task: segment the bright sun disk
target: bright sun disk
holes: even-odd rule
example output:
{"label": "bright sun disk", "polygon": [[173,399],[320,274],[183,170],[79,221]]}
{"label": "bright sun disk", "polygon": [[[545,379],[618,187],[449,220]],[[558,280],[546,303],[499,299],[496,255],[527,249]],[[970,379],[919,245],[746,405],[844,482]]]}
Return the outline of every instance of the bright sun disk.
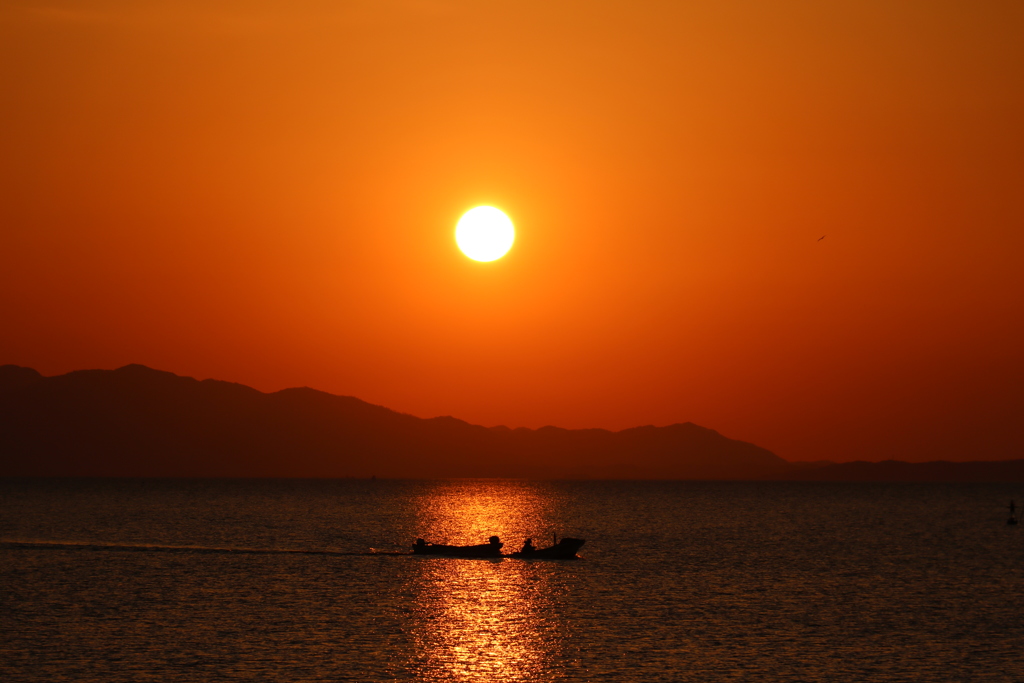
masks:
{"label": "bright sun disk", "polygon": [[471,259],[483,262],[493,261],[505,255],[511,247],[515,238],[515,230],[511,221],[501,210],[488,206],[478,206],[466,212],[456,225],[455,238],[460,250]]}

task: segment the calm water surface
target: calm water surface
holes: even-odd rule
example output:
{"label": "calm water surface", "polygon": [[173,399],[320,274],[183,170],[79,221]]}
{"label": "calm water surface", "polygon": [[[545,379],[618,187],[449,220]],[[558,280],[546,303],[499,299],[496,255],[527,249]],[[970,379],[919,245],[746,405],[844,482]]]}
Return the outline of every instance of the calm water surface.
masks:
{"label": "calm water surface", "polygon": [[[919,485],[655,482],[0,480],[0,679],[7,681],[405,681],[973,681],[1024,682],[1024,529],[1005,526],[1007,502],[1024,495],[1015,485]],[[529,535],[542,546],[553,533],[587,538],[580,561],[463,560],[400,556],[418,535],[437,542],[478,543],[497,533],[512,551]]]}

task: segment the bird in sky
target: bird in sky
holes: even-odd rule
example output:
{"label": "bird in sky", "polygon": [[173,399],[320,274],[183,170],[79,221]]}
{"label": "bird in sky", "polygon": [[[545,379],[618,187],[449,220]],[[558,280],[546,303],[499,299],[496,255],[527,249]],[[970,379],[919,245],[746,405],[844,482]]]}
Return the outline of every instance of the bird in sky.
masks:
{"label": "bird in sky", "polygon": [[825,235],[824,235],[817,240],[819,242],[825,238]]}

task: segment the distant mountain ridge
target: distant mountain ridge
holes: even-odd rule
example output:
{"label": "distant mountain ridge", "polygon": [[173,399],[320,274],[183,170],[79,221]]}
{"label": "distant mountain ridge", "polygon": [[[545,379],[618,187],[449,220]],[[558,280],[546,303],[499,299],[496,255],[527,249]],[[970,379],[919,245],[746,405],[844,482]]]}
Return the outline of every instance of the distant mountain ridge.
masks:
{"label": "distant mountain ridge", "polygon": [[[30,368],[0,365],[0,476],[281,477],[349,477],[432,478],[467,477],[748,480],[757,479],[832,479],[847,476],[850,463],[798,468],[765,449],[690,423],[661,427],[645,426],[614,432],[601,429],[570,430],[553,427],[535,429],[476,426],[451,417],[423,419],[347,397],[300,387],[267,394],[243,385],[215,380],[197,380],[135,364],[112,370],[84,370],[47,378]],[[1024,482],[1024,460],[999,463],[998,481],[1015,476]],[[994,476],[976,467],[969,478]],[[943,471],[943,476],[960,479],[957,472]],[[946,463],[953,468],[980,463]],[[926,480],[935,476],[920,469]]]}
{"label": "distant mountain ridge", "polygon": [[763,448],[721,436],[717,432],[688,423],[659,428],[643,427],[616,432],[594,430],[484,428],[450,417],[421,419],[356,399],[299,387],[267,394],[243,385],[215,380],[196,380],[134,364],[115,370],[86,370],[45,378],[31,368],[0,366],[0,475],[176,476],[213,477],[395,477],[668,478],[733,479],[768,475],[786,467],[785,461]]}

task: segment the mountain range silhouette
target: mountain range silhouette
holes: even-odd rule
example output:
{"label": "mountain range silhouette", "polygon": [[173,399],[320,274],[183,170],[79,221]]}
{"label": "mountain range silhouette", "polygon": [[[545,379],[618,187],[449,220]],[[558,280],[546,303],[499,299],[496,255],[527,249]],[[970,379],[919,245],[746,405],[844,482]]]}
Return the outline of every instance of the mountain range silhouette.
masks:
{"label": "mountain range silhouette", "polygon": [[644,426],[615,432],[598,429],[480,427],[452,417],[419,418],[351,398],[300,387],[267,394],[243,385],[217,380],[198,380],[133,364],[114,370],[84,370],[47,378],[30,368],[0,365],[0,476],[244,477],[342,477],[433,478],[463,477],[740,480],[777,479],[899,481],[1024,481],[1024,460],[964,463],[843,463],[791,464],[762,447],[725,437],[715,431],[688,422],[662,427]]}

